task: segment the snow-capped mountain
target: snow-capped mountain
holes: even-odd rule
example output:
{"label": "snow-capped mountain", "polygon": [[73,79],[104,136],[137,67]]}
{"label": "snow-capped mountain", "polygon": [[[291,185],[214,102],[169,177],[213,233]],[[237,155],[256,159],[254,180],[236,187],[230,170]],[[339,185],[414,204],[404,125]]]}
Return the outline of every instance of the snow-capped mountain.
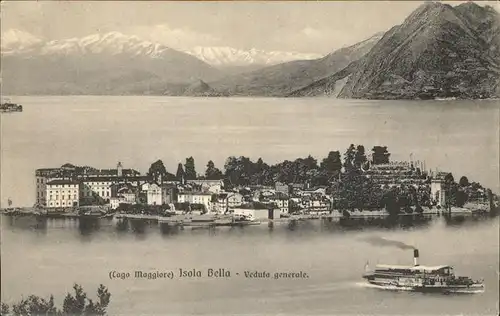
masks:
{"label": "snow-capped mountain", "polygon": [[37,37],[30,33],[15,29],[11,29],[1,33],[1,39],[0,43],[2,52],[7,51],[12,51],[21,50],[36,44],[42,42],[42,39]]}
{"label": "snow-capped mountain", "polygon": [[255,49],[243,50],[230,47],[195,47],[189,50],[184,50],[184,52],[194,56],[207,63],[214,66],[239,66],[260,65],[267,66],[297,60],[310,60],[322,57],[320,54],[276,51],[267,51]]}
{"label": "snow-capped mountain", "polygon": [[114,32],[67,39],[46,41],[37,40],[23,33],[6,31],[1,38],[11,38],[10,42],[2,47],[2,88],[12,94],[109,94],[136,93],[154,93],[160,92],[170,83],[187,83],[200,79],[209,81],[222,76],[220,71],[193,56],[157,43],[142,40],[136,37]]}
{"label": "snow-capped mountain", "polygon": [[[6,32],[6,37],[11,38],[3,48],[3,54],[14,55],[28,54],[47,55],[72,55],[99,54],[118,55],[125,54],[133,56],[145,56],[153,58],[161,58],[163,54],[175,51],[167,46],[142,40],[135,36],[130,36],[117,32],[113,32],[102,34],[95,34],[79,38],[72,38],[59,40],[43,41],[32,36],[28,33],[13,30]],[[20,45],[15,45],[17,39],[17,43],[23,43]],[[22,36],[14,37],[19,34]]]}
{"label": "snow-capped mountain", "polygon": [[[45,41],[26,32],[15,30],[10,30],[2,34],[2,55],[34,54],[43,55],[71,55],[94,54],[104,54],[117,55],[124,54],[136,56],[147,56],[153,58],[161,58],[163,54],[174,50],[162,44],[143,40],[136,36],[126,35],[119,32],[113,32],[102,34],[95,34],[79,38]],[[256,65],[267,66],[295,60],[308,60],[320,58],[321,54],[274,51],[267,51],[255,49],[243,50],[230,47],[198,47],[182,51],[208,64],[215,66],[245,66]]]}

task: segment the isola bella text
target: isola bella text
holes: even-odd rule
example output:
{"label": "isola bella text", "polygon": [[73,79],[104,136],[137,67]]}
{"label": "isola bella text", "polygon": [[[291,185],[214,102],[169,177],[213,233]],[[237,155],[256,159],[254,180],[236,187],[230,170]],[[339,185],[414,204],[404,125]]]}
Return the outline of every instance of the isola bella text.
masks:
{"label": "isola bella text", "polygon": [[242,277],[250,279],[308,279],[309,277],[308,272],[300,271],[275,272],[251,270],[247,270],[240,272],[235,272],[225,268],[210,268],[202,270],[200,269],[189,269],[179,268],[172,270],[157,270],[143,271],[139,270],[131,271],[119,271],[115,270],[109,271],[108,275],[110,279],[115,280],[140,279],[152,280],[163,279],[167,279],[184,278],[188,279],[199,278],[225,278]]}

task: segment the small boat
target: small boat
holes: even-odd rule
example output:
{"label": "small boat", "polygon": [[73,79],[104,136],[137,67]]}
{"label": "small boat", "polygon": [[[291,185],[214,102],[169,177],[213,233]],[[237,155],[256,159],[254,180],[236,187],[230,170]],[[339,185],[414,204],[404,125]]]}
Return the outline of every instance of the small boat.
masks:
{"label": "small boat", "polygon": [[23,106],[15,103],[13,103],[6,99],[4,103],[3,101],[0,105],[0,112],[7,112],[5,113],[12,112],[22,112],[23,110]]}
{"label": "small boat", "polygon": [[386,265],[377,265],[373,271],[369,271],[368,263],[365,268],[366,271],[363,276],[369,283],[382,289],[391,290],[402,290],[420,292],[431,292],[448,294],[453,293],[479,293],[484,292],[485,286],[483,280],[473,280],[469,277],[455,275],[452,267],[448,265],[430,266],[422,266],[418,264],[419,254],[418,249],[414,249],[414,266]]}

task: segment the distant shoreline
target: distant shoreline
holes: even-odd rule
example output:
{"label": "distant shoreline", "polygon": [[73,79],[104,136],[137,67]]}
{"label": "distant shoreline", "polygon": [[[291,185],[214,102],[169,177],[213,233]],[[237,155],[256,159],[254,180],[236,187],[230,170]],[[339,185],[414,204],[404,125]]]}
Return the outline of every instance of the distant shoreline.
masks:
{"label": "distant shoreline", "polygon": [[368,101],[500,101],[500,98],[480,98],[476,99],[460,98],[453,97],[449,98],[433,97],[435,98],[339,98],[325,95],[323,96],[304,96],[300,97],[288,96],[272,96],[250,95],[241,95],[211,96],[170,95],[154,94],[10,94],[9,98],[30,97],[164,97],[173,98],[206,99],[215,99],[219,98],[224,99],[228,99],[232,98],[239,99],[292,99],[296,100],[303,99],[325,99],[346,100],[353,101],[357,100]]}

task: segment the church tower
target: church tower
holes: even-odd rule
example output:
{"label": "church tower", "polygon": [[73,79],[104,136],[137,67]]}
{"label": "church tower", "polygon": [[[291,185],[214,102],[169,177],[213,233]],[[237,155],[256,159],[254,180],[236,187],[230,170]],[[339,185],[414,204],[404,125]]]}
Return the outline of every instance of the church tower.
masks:
{"label": "church tower", "polygon": [[117,167],[117,175],[118,177],[122,177],[123,175],[123,167],[121,162],[118,162]]}
{"label": "church tower", "polygon": [[445,191],[443,187],[444,183],[444,181],[440,179],[432,179],[431,182],[431,200],[436,201],[438,207],[439,206],[444,207],[446,204],[445,195]]}

